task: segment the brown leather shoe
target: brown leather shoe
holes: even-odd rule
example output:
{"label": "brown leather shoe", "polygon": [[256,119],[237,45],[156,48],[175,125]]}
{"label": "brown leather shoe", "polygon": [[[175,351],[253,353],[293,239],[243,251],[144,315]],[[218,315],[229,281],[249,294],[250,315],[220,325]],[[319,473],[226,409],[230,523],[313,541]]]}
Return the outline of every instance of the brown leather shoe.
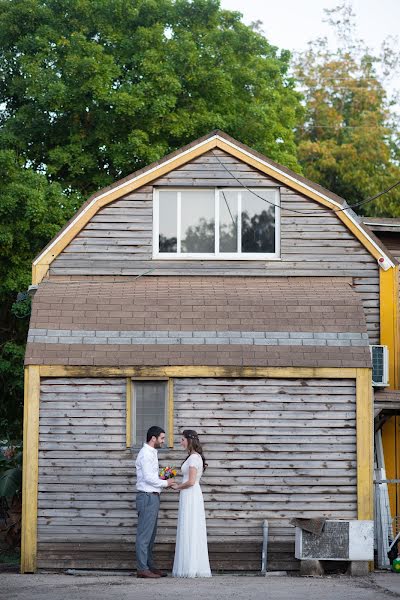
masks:
{"label": "brown leather shoe", "polygon": [[151,572],[155,574],[160,576],[161,577],[166,577],[168,576],[166,572],[160,570],[155,568],[154,568],[150,570],[152,571]]}
{"label": "brown leather shoe", "polygon": [[153,579],[160,578],[161,576],[149,570],[145,571],[138,571],[137,574],[137,578],[146,578]]}

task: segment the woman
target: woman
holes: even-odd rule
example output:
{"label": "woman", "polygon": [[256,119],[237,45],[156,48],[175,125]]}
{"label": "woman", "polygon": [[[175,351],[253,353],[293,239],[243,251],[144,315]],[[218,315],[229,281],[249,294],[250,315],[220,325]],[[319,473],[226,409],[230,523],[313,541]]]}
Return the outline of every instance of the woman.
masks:
{"label": "woman", "polygon": [[203,496],[199,483],[203,472],[207,467],[197,433],[193,430],[185,430],[182,435],[181,446],[187,451],[188,455],[182,465],[183,480],[181,484],[176,483],[171,486],[180,492],[177,533],[173,573],[173,577],[211,577],[208,553],[206,525]]}

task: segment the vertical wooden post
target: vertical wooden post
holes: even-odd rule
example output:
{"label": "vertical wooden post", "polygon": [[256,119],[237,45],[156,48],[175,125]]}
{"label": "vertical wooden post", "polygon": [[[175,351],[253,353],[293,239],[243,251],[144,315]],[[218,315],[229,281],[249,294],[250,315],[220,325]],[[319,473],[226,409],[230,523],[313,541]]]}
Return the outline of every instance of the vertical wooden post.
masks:
{"label": "vertical wooden post", "polygon": [[373,520],[373,411],[372,388],[372,376],[371,369],[361,368],[357,369],[356,388],[356,428],[357,450],[357,498],[358,520]]}
{"label": "vertical wooden post", "polygon": [[173,448],[174,440],[174,405],[173,388],[174,382],[173,378],[169,378],[168,381],[168,446]]}
{"label": "vertical wooden post", "polygon": [[36,571],[37,565],[37,523],[38,501],[38,460],[39,438],[39,413],[40,381],[39,366],[30,365],[25,368],[24,411],[23,461],[23,480],[21,550],[21,573],[32,573]]}
{"label": "vertical wooden post", "polygon": [[130,448],[132,444],[132,381],[129,376],[126,380],[126,448]]}
{"label": "vertical wooden post", "polygon": [[399,265],[390,268],[386,271],[380,268],[380,343],[384,345],[388,346],[389,358],[389,386],[393,389],[398,389],[399,383],[399,299]]}

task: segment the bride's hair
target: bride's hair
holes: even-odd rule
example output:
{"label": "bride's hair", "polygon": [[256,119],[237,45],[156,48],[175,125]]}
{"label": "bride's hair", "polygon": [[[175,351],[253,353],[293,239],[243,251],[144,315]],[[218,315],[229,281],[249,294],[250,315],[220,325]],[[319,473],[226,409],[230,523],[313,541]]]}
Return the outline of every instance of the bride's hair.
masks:
{"label": "bride's hair", "polygon": [[196,452],[201,456],[203,463],[203,471],[205,471],[208,465],[207,464],[204,457],[202,447],[200,444],[199,438],[197,432],[194,430],[184,430],[182,434],[188,442],[187,450],[188,452],[188,456],[182,464],[183,465],[189,457],[192,452]]}

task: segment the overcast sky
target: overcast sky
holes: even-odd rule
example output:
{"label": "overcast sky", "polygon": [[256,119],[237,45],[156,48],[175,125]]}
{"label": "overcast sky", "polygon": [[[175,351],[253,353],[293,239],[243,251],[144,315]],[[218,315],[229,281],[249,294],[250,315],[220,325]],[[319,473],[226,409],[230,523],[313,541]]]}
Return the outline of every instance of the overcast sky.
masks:
{"label": "overcast sky", "polygon": [[[341,1],[338,0],[220,0],[223,8],[239,11],[243,14],[244,22],[248,24],[253,21],[259,20],[263,22],[263,29],[267,38],[273,45],[292,50],[300,50],[305,49],[309,40],[327,34],[329,30],[328,26],[322,22],[324,16],[323,9],[336,7]],[[352,0],[353,9],[356,14],[359,34],[372,48],[379,49],[382,41],[390,35],[394,36],[399,35],[400,25],[400,0]]]}

